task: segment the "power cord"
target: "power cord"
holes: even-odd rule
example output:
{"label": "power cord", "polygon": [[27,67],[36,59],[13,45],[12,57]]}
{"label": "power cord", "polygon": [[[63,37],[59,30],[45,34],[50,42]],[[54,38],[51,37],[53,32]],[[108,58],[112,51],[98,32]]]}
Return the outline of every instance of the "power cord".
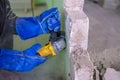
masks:
{"label": "power cord", "polygon": [[34,0],[31,0],[31,6],[32,16],[35,17],[34,10],[34,5],[33,7]]}

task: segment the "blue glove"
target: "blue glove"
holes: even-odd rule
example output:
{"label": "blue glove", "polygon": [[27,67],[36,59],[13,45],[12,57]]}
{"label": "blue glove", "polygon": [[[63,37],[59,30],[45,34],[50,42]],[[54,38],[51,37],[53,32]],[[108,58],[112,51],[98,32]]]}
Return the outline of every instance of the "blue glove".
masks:
{"label": "blue glove", "polygon": [[15,71],[24,72],[29,71],[41,64],[45,62],[47,60],[45,59],[47,58],[43,57],[40,56],[36,53],[39,48],[40,50],[41,45],[40,44],[36,44],[26,50],[22,51],[22,52],[15,50],[9,50],[1,48],[0,51],[0,67],[1,69],[5,69]]}
{"label": "blue glove", "polygon": [[49,31],[53,31],[57,32],[60,31],[60,14],[57,8],[54,8],[47,10],[40,15],[41,16],[33,17],[18,17],[16,20],[16,30],[17,34],[21,37],[20,38],[24,40],[35,37],[41,34],[46,34],[51,32]]}

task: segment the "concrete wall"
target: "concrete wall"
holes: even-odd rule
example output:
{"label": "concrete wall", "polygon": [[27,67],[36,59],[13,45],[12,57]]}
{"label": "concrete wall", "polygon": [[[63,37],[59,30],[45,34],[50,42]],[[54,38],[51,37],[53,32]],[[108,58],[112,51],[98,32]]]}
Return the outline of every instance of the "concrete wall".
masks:
{"label": "concrete wall", "polygon": [[70,68],[71,80],[93,80],[93,65],[90,59],[89,54],[87,51],[88,39],[89,22],[89,19],[88,18],[83,11],[84,0],[64,0],[64,6],[66,14],[66,31],[68,38],[68,42],[69,54],[70,64]]}

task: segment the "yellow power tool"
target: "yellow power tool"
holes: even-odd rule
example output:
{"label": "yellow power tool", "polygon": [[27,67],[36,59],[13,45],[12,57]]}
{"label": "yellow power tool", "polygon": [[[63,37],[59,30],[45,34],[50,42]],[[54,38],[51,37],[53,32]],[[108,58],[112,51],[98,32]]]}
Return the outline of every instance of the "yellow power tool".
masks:
{"label": "yellow power tool", "polygon": [[66,47],[65,38],[65,34],[61,32],[59,33],[53,32],[52,30],[50,37],[49,43],[44,46],[37,51],[39,55],[45,57],[46,56],[50,56],[50,55],[54,56],[64,49]]}

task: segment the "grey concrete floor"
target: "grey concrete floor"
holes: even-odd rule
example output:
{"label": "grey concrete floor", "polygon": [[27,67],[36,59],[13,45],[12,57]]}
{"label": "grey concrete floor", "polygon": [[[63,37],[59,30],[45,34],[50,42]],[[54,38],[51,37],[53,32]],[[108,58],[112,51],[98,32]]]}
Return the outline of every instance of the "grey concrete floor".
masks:
{"label": "grey concrete floor", "polygon": [[96,66],[100,66],[100,63],[102,63],[104,67],[110,67],[114,68],[118,70],[120,70],[120,15],[119,11],[108,10],[100,7],[100,6],[96,4],[89,1],[86,1],[85,3],[84,10],[85,12],[88,16],[90,20],[90,24],[89,37],[89,41],[88,50],[90,54],[92,60]]}

